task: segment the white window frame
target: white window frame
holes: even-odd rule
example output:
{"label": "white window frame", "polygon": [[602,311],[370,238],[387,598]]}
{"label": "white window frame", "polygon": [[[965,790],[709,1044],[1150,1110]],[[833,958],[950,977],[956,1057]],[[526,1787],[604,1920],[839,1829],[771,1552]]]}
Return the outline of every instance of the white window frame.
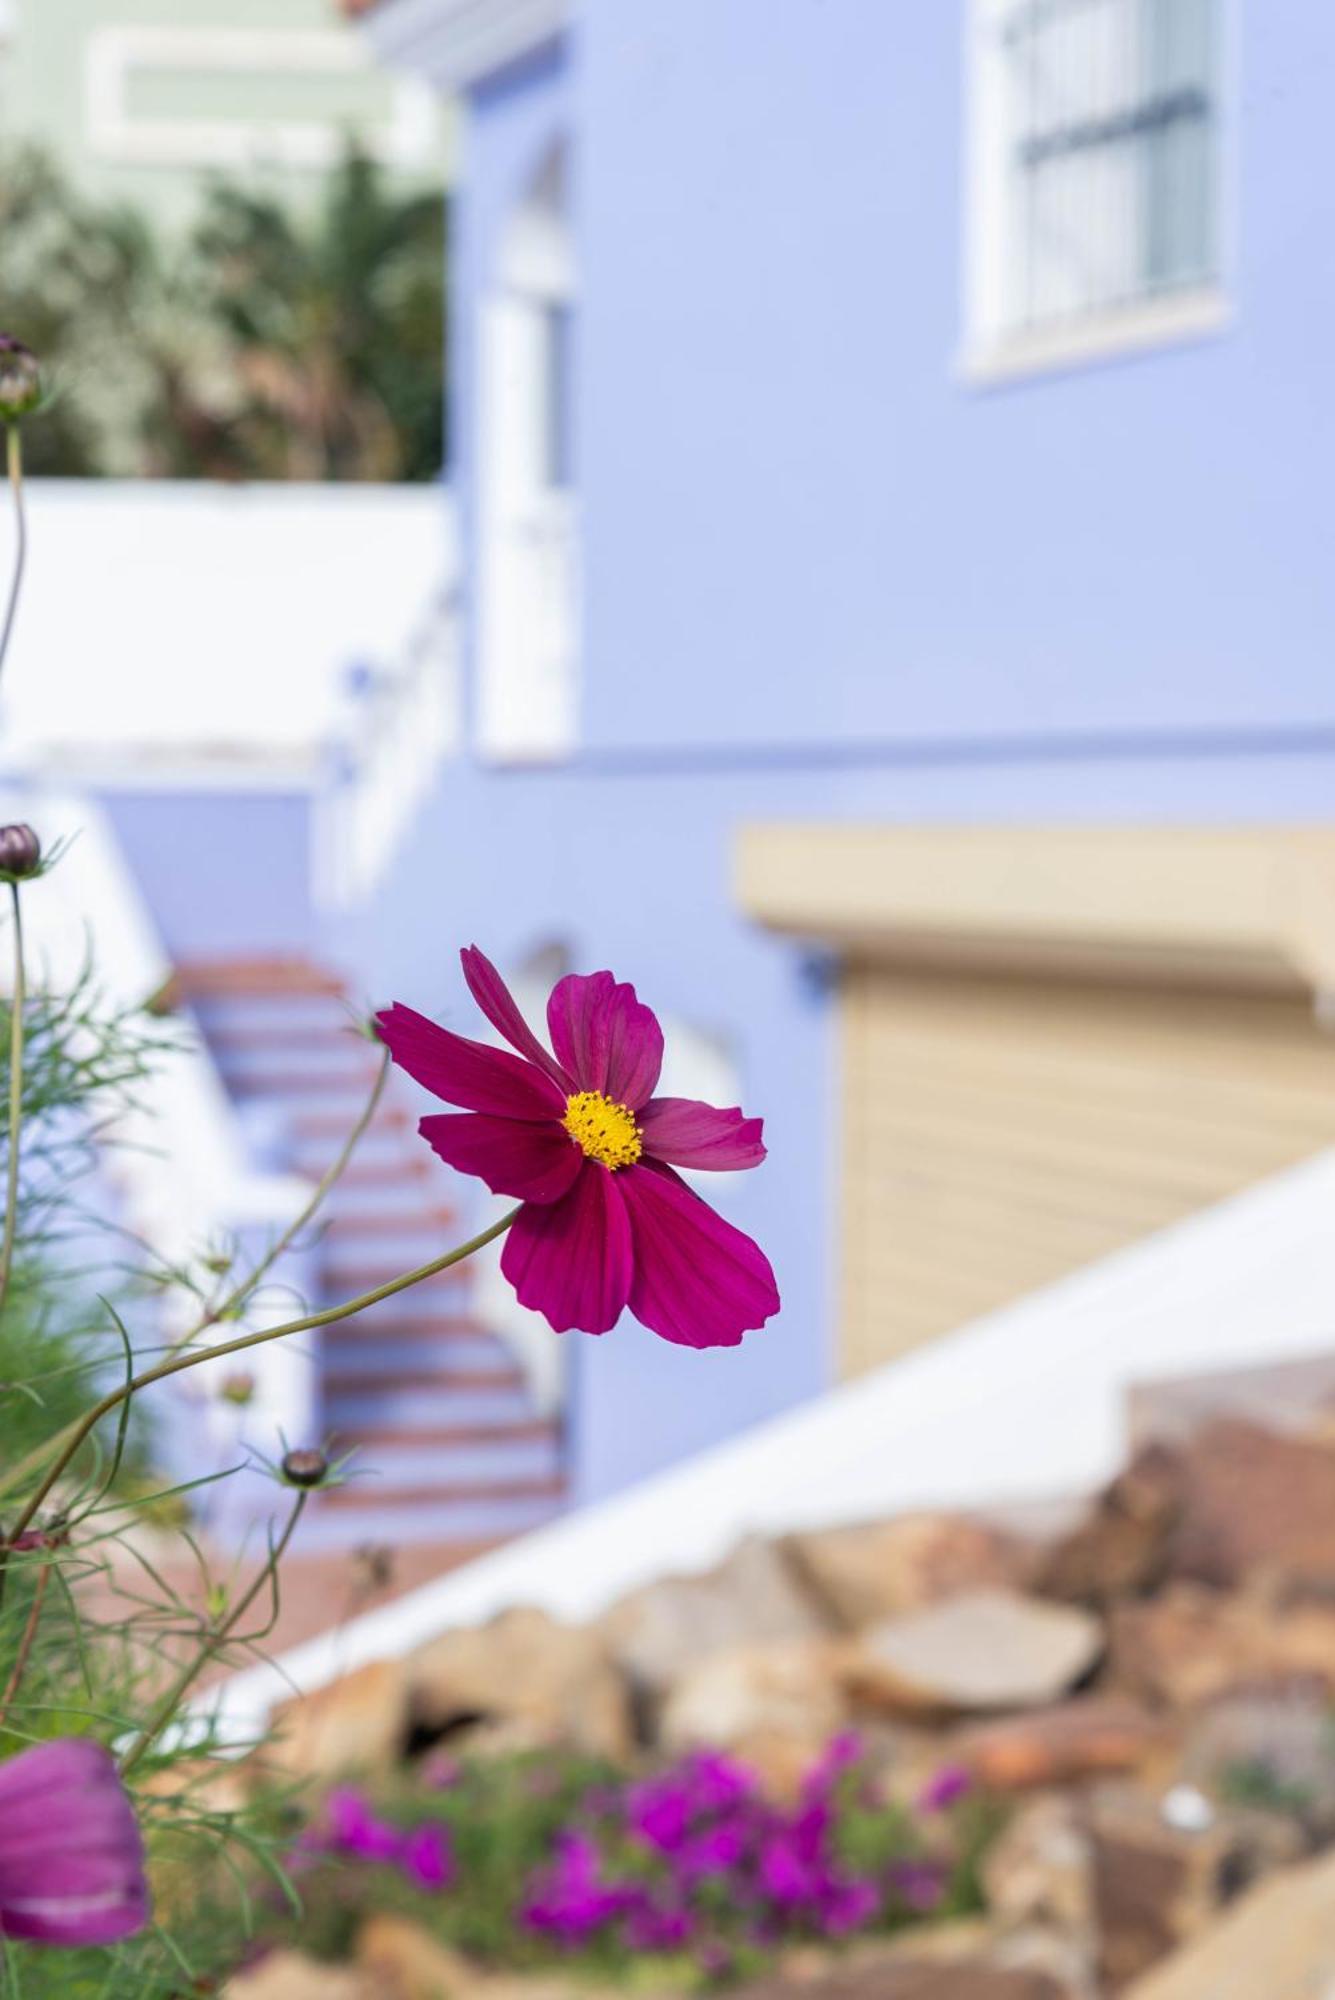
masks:
{"label": "white window frame", "polygon": [[1015,0],[968,0],[963,87],[966,110],[962,292],[965,331],[957,366],[964,379],[981,386],[1086,364],[1218,333],[1232,320],[1229,281],[1235,149],[1232,143],[1236,38],[1232,0],[1218,0],[1221,45],[1217,82],[1219,117],[1225,134],[1219,152],[1215,191],[1218,253],[1216,273],[1205,283],[1146,295],[1067,318],[1018,328],[1007,322],[1004,265],[1011,246],[1006,188],[998,167],[1009,139],[998,70],[997,25]]}
{"label": "white window frame", "polygon": [[564,177],[565,145],[561,141],[506,227],[492,283],[479,301],[476,592],[474,600],[475,744],[479,756],[500,763],[542,763],[566,760],[577,747],[583,626],[582,538],[577,487],[553,482],[548,464],[551,378],[547,350],[549,311],[578,306],[578,278]]}
{"label": "white window frame", "polygon": [[[245,170],[258,164],[321,171],[337,163],[345,146],[345,121],[313,118],[253,121],[242,118],[187,120],[134,117],[129,106],[132,79],[147,72],[348,76],[371,73],[366,49],[353,32],[339,29],[287,30],[130,26],[97,28],[88,38],[85,61],[85,106],[89,148],[98,156],[121,165]],[[365,132],[366,148],[384,164],[410,169],[428,164],[436,151],[438,107],[430,85],[418,77],[394,78],[389,119],[382,129]]]}

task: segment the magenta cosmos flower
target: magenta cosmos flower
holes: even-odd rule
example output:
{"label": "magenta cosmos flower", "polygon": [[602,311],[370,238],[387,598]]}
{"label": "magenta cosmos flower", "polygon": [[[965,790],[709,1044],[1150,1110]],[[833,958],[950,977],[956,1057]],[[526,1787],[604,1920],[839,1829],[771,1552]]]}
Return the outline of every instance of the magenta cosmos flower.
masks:
{"label": "magenta cosmos flower", "polygon": [[110,1754],[101,1746],[85,1739],[63,1739],[36,1746],[0,1763],[0,1935],[69,1947],[111,1944],[134,1934],[147,1924],[150,1910],[142,1841],[134,1810]]}
{"label": "magenta cosmos flower", "polygon": [[523,1202],[502,1251],[502,1270],[524,1305],[543,1314],[556,1331],[607,1332],[626,1307],[649,1329],[671,1341],[698,1348],[734,1345],[778,1310],[779,1298],[769,1260],[752,1240],[723,1219],[681,1179],[675,1168],[730,1170],[757,1166],[765,1156],[761,1121],[696,1101],[656,1096],[664,1038],[653,1012],[607,971],[564,977],[550,994],[546,1016],[554,1055],[533,1034],[496,969],[475,946],[461,953],[466,982],[483,1013],[517,1054],[461,1037],[400,1004],[377,1015],[378,1029],[395,1062],[459,1112],[424,1117],[419,1130],[444,1162]]}

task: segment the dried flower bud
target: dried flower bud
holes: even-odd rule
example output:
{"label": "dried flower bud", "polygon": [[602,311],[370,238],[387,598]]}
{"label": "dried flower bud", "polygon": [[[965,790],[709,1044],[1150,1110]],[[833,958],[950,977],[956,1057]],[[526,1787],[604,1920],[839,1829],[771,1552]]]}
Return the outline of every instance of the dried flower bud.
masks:
{"label": "dried flower bud", "polygon": [[255,1377],[251,1373],[244,1371],[235,1371],[227,1376],[221,1385],[219,1392],[221,1399],[238,1407],[245,1407],[254,1400],[256,1389]]}
{"label": "dried flower bud", "polygon": [[40,401],[42,392],[39,366],[32,352],[21,342],[9,335],[0,334],[0,423],[13,424],[33,410]]}
{"label": "dried flower bud", "polygon": [[0,826],[0,872],[13,876],[30,876],[37,868],[41,859],[41,847],[38,837],[32,828],[23,822]]}
{"label": "dried flower bud", "polygon": [[284,1480],[292,1486],[308,1489],[321,1486],[329,1471],[329,1463],[323,1452],[316,1449],[297,1449],[286,1452],[281,1467]]}

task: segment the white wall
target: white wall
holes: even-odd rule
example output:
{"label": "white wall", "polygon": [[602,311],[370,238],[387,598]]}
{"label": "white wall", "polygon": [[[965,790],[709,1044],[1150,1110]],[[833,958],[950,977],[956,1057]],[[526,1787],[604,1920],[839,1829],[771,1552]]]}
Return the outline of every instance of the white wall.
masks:
{"label": "white wall", "polygon": [[[42,481],[29,485],[30,553],[28,577],[0,704],[0,735],[8,769],[44,768],[96,778],[229,774],[299,776],[315,769],[320,747],[340,732],[345,671],[358,660],[394,667],[454,564],[453,518],[438,486],[221,486],[203,483]],[[13,544],[12,520],[0,500],[0,576],[7,575]]]}

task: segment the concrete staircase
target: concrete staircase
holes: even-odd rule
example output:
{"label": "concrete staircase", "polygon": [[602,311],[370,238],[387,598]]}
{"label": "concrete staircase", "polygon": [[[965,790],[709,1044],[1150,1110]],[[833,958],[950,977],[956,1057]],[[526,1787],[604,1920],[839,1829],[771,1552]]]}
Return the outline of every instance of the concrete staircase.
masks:
{"label": "concrete staircase", "polygon": [[[560,1426],[537,1412],[509,1348],[472,1312],[472,1275],[464,1265],[319,1334],[324,1433],[338,1449],[356,1448],[349,1481],[320,1498],[310,1510],[307,1548],[429,1540],[463,1556],[491,1546],[552,1516],[564,1498]],[[315,1181],[334,1161],[364,1104],[378,1065],[376,1051],[354,1031],[342,979],[306,958],[234,958],[185,963],[177,968],[176,993],[194,1016],[242,1118],[276,1144],[279,1164]],[[406,1088],[395,1073],[350,1164],[326,1203],[315,1247],[319,1308],[373,1287],[458,1241],[465,1227],[450,1203],[452,1177],[420,1140]]]}

